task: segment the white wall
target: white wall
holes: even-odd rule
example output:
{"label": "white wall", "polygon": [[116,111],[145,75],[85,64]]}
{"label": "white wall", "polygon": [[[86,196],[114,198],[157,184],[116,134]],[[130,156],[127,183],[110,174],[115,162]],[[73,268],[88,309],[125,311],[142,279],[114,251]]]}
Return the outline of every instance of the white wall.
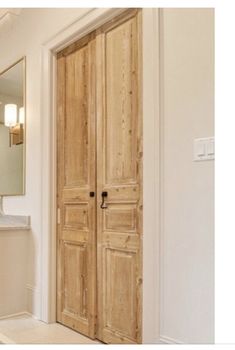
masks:
{"label": "white wall", "polygon": [[26,57],[26,68],[27,72],[26,81],[26,111],[27,115],[26,138],[26,196],[4,198],[4,209],[6,213],[31,215],[32,232],[30,235],[30,241],[28,255],[29,260],[28,265],[28,296],[29,310],[33,312],[37,317],[40,317],[40,289],[41,271],[40,266],[41,244],[42,235],[41,228],[41,197],[42,193],[41,180],[41,126],[40,107],[41,87],[40,83],[41,79],[41,46],[47,41],[86,11],[86,9],[23,9],[17,19],[11,24],[4,28],[0,27],[0,43],[1,51],[5,53],[0,56],[0,72],[25,55]]}
{"label": "white wall", "polygon": [[162,168],[161,185],[162,189],[161,276],[161,336],[166,339],[186,343],[208,343],[213,342],[214,325],[214,234],[213,230],[214,216],[214,203],[213,199],[214,187],[214,161],[193,162],[193,142],[194,138],[213,136],[214,132],[214,118],[213,103],[214,93],[213,76],[214,72],[213,55],[213,9],[164,9],[161,13],[161,60],[162,80],[161,85],[162,97],[161,130]]}

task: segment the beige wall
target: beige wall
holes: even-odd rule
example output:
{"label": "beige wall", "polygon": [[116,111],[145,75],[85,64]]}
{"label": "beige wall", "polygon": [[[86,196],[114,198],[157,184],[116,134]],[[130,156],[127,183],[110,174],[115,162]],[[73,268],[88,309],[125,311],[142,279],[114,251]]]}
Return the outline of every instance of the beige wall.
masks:
{"label": "beige wall", "polygon": [[214,322],[214,204],[213,196],[214,190],[214,161],[193,162],[193,142],[195,138],[214,136],[214,86],[213,9],[164,9],[161,13],[161,36],[162,80],[161,84],[162,100],[161,126],[162,172],[161,182],[162,192],[161,273],[161,335],[179,342],[204,343],[213,342]]}

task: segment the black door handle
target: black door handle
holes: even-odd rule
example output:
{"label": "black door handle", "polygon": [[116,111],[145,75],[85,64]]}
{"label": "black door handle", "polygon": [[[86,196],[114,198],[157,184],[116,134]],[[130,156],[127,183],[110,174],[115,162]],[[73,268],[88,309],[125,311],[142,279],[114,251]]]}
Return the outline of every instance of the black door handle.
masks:
{"label": "black door handle", "polygon": [[107,204],[105,202],[105,198],[107,198],[108,194],[108,192],[104,191],[101,193],[102,198],[102,202],[100,206],[101,209],[106,209],[107,208]]}

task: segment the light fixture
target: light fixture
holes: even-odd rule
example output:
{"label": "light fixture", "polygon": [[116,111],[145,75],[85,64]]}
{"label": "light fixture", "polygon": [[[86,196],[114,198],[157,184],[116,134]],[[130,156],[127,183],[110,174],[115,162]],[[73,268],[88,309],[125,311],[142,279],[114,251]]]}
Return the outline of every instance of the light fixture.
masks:
{"label": "light fixture", "polygon": [[20,124],[24,124],[25,120],[25,118],[24,107],[20,107],[19,110],[19,122]]}
{"label": "light fixture", "polygon": [[17,124],[17,105],[15,104],[6,104],[5,107],[4,119],[4,123],[6,127],[9,127],[9,143],[10,147],[13,145],[19,145],[23,143],[23,138],[24,132],[23,128],[24,120],[24,109],[22,106],[19,110],[19,121]]}
{"label": "light fixture", "polygon": [[4,118],[5,126],[10,127],[14,127],[17,123],[17,105],[15,104],[7,104],[5,105],[5,109]]}

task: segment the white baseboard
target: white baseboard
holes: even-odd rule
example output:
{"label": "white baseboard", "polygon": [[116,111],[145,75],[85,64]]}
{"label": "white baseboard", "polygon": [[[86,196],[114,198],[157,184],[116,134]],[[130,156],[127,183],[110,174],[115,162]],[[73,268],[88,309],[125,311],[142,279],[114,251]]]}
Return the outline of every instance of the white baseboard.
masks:
{"label": "white baseboard", "polygon": [[38,319],[40,315],[39,302],[40,298],[40,294],[38,289],[34,286],[30,284],[28,284],[26,285],[27,293],[27,309],[30,315],[35,318]]}
{"label": "white baseboard", "polygon": [[35,315],[27,311],[23,313],[23,314],[28,316],[36,320],[39,320],[39,318]]}
{"label": "white baseboard", "polygon": [[40,319],[36,316],[27,311],[22,311],[22,312],[11,314],[3,316],[0,317],[0,321],[1,320],[12,318],[23,316],[27,316],[32,318],[36,320],[38,320]]}
{"label": "white baseboard", "polygon": [[161,335],[160,338],[160,343],[165,344],[184,344],[183,342],[177,339],[172,338],[167,336]]}
{"label": "white baseboard", "polygon": [[29,312],[25,311],[22,311],[22,312],[11,314],[3,316],[0,317],[0,320],[9,319],[9,318],[13,318],[25,315],[28,315],[32,317],[32,316]]}

